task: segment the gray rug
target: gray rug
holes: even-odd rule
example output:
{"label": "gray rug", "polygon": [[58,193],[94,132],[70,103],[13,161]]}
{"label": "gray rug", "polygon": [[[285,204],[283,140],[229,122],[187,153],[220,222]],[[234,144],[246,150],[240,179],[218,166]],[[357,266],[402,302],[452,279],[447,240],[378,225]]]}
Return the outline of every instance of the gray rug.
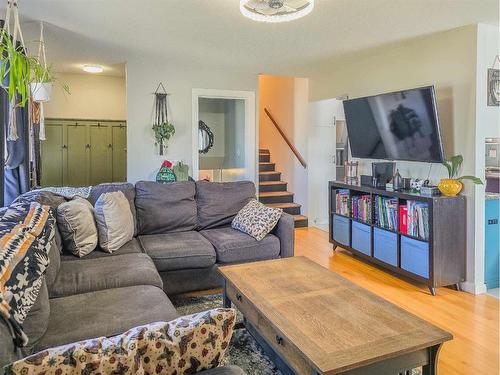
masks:
{"label": "gray rug", "polygon": [[[241,328],[234,331],[229,349],[224,359],[224,365],[235,365],[240,367],[249,375],[282,375],[282,373],[275,367],[273,363],[245,328]],[[187,315],[203,311],[222,306],[222,295],[218,294],[212,295],[194,297],[186,295],[173,296],[171,299],[173,303],[180,315]],[[421,368],[412,370],[412,375],[422,375]],[[242,316],[238,311],[237,323],[244,321]]]}

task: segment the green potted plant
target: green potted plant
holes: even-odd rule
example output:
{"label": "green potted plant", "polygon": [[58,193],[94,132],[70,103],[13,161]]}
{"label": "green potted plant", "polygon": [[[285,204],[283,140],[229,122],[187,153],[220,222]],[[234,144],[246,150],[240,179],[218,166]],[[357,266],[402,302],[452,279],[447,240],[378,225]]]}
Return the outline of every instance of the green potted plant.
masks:
{"label": "green potted plant", "polygon": [[458,176],[460,170],[463,162],[463,155],[455,155],[448,161],[447,159],[443,164],[447,169],[449,178],[443,179],[439,182],[438,187],[442,194],[446,196],[456,196],[462,191],[463,187],[462,180],[469,180],[476,184],[482,185],[484,183],[478,177],[472,176]]}
{"label": "green potted plant", "polygon": [[153,125],[152,128],[155,136],[156,144],[158,144],[160,148],[160,155],[163,155],[164,151],[164,147],[167,147],[166,143],[175,133],[175,126],[167,120],[161,123]]}
{"label": "green potted plant", "polygon": [[33,79],[30,85],[32,100],[36,102],[46,102],[50,101],[52,93],[54,79],[50,67],[46,68],[39,64],[33,65]]}

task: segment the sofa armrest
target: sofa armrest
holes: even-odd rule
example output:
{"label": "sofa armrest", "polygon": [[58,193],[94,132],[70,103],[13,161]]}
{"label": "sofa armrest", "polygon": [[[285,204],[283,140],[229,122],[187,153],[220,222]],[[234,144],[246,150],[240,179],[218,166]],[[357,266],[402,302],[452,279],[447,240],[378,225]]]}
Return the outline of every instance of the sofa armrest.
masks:
{"label": "sofa armrest", "polygon": [[278,237],[280,242],[280,255],[282,258],[294,256],[294,228],[295,224],[293,216],[283,212],[282,216],[273,230],[272,233]]}

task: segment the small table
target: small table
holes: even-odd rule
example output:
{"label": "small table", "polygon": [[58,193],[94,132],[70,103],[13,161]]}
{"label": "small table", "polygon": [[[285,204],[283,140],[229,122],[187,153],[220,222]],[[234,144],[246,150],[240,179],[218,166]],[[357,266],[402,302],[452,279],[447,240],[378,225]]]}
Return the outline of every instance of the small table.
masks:
{"label": "small table", "polygon": [[304,257],[290,258],[227,266],[218,268],[225,280],[224,305],[228,308],[232,303],[243,313],[246,327],[284,374],[410,375],[413,368],[423,367],[423,375],[437,374],[437,359],[442,343],[452,339],[451,334],[415,316]]}

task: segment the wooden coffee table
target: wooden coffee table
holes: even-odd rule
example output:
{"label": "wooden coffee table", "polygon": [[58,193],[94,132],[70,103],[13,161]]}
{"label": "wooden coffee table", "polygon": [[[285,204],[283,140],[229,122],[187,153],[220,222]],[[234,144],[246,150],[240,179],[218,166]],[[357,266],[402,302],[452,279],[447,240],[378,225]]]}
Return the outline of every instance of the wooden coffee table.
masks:
{"label": "wooden coffee table", "polygon": [[410,375],[411,369],[423,366],[423,375],[436,374],[439,349],[444,342],[452,339],[452,335],[392,304],[336,274],[303,257],[297,257],[245,264],[226,266],[219,269],[225,280],[224,304],[227,308],[233,303],[244,315],[246,327],[284,374]]}

